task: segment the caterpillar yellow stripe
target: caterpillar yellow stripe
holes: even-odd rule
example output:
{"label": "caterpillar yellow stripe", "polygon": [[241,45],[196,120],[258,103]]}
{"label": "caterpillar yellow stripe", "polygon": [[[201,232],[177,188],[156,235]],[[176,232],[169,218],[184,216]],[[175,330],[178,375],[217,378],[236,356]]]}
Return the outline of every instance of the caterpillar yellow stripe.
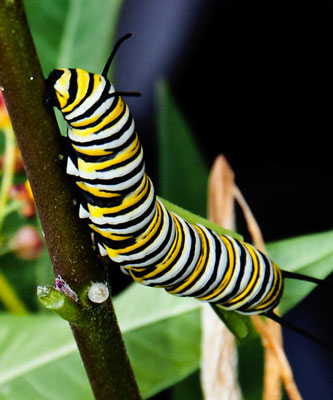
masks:
{"label": "caterpillar yellow stripe", "polygon": [[79,216],[86,219],[93,232],[101,255],[110,257],[125,273],[130,274],[135,281],[148,286],[162,287],[169,293],[179,296],[191,296],[200,300],[217,304],[226,309],[245,314],[264,314],[278,305],[283,291],[283,276],[278,266],[253,246],[226,235],[220,235],[202,225],[192,225],[177,215],[168,211],[155,195],[154,186],[145,171],[143,151],[136,132],[133,119],[123,99],[106,77],[79,69],[64,69],[53,70],[48,79],[49,101],[60,109],[68,125],[68,142],[72,146],[67,161],[67,173],[73,175],[82,195]]}

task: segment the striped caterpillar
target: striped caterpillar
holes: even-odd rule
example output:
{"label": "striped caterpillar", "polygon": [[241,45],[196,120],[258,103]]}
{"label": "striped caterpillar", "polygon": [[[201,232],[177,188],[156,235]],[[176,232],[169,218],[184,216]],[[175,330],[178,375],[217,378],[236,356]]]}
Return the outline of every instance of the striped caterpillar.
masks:
{"label": "striped caterpillar", "polygon": [[154,186],[145,172],[143,150],[136,132],[134,121],[122,96],[136,93],[117,92],[107,77],[110,66],[119,45],[130,36],[126,35],[119,40],[113,50],[101,75],[78,69],[57,69],[52,71],[47,81],[47,102],[60,110],[68,125],[67,139],[71,149],[67,159],[67,173],[73,175],[81,194],[79,216],[86,219],[93,233],[101,255],[107,256],[119,265],[123,272],[129,274],[135,281],[148,286],[162,287],[169,293],[180,296],[189,296],[218,305],[225,309],[245,314],[263,314],[281,323],[281,319],[272,311],[279,303],[283,290],[283,278],[294,278],[320,283],[317,279],[284,271],[262,253],[251,245],[226,235],[220,235],[202,225],[189,223],[179,216],[167,210],[155,195]]}

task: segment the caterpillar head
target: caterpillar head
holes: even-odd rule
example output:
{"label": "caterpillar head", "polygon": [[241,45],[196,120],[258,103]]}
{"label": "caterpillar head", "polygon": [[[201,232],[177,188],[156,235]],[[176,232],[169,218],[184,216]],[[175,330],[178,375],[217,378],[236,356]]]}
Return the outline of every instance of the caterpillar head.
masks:
{"label": "caterpillar head", "polygon": [[46,81],[47,93],[45,98],[45,102],[47,105],[54,106],[60,109],[65,107],[70,97],[70,83],[71,73],[70,69],[54,69],[50,74]]}
{"label": "caterpillar head", "polygon": [[[83,92],[87,90],[88,79],[89,73],[81,69],[71,69],[63,68],[61,69],[56,69],[52,71],[46,81],[47,91],[45,99],[46,105],[54,106],[58,108],[64,113],[64,109],[72,103],[77,103],[83,96]],[[107,82],[107,75],[114,57],[122,42],[129,38],[132,34],[126,34],[118,40],[111,53],[108,59],[101,75],[93,74],[95,78],[99,81],[103,80],[103,77]]]}

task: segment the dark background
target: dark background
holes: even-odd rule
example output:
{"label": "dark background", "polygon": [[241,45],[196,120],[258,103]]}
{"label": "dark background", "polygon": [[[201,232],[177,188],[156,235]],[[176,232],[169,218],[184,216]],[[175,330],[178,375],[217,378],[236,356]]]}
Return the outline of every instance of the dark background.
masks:
{"label": "dark background", "polygon": [[[332,132],[332,47],[333,31],[332,22],[316,14],[316,8],[330,9],[331,1],[315,1],[306,3],[300,11],[291,1],[286,9],[279,9],[277,2],[267,3],[263,9],[256,3],[247,1],[195,0],[137,0],[125,2],[118,31],[118,37],[130,31],[134,35],[119,52],[116,61],[116,82],[119,90],[138,91],[143,95],[138,99],[128,98],[145,149],[147,170],[159,187],[156,173],[155,86],[159,78],[167,78],[174,96],[201,148],[208,165],[211,165],[216,155],[224,153],[235,172],[237,183],[256,217],[266,242],[299,235],[333,229],[333,215],[332,198],[333,191]],[[284,330],[285,347],[299,388],[304,400],[333,399],[333,370],[332,353],[288,330]],[[331,315],[332,295],[323,287],[317,289],[286,317],[327,342],[332,342],[333,330],[330,319]]]}

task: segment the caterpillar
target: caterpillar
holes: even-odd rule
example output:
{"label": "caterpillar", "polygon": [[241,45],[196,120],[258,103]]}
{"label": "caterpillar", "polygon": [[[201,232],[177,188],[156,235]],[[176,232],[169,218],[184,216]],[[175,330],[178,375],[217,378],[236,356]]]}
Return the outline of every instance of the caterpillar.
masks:
{"label": "caterpillar", "polygon": [[117,42],[101,74],[91,73],[79,68],[73,69],[64,68],[53,70],[47,80],[47,103],[58,108],[67,123],[67,140],[69,144],[66,172],[73,176],[81,194],[78,217],[87,219],[101,255],[106,256],[118,264],[123,272],[130,275],[135,281],[148,286],[161,287],[170,293],[179,296],[191,296],[200,300],[216,304],[225,309],[248,315],[263,314],[280,322],[279,317],[271,311],[279,304],[283,291],[283,281],[286,277],[321,283],[318,279],[283,271],[265,255],[250,244],[226,235],[219,235],[201,224],[191,224],[176,214],[169,211],[156,196],[153,184],[145,171],[143,150],[136,131],[133,117],[122,97],[138,93],[117,91],[107,77],[110,66],[120,44],[131,35],[127,34]]}

